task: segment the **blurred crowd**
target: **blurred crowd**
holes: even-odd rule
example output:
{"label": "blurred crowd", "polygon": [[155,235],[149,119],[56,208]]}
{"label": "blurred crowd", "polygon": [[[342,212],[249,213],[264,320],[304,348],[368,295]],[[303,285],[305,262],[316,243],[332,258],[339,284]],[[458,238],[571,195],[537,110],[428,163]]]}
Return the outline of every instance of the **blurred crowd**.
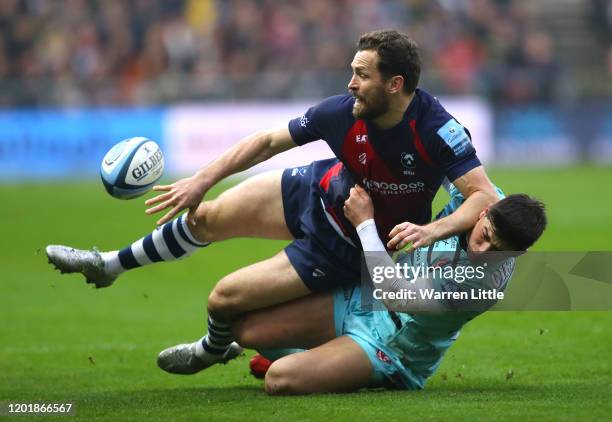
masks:
{"label": "blurred crowd", "polygon": [[[503,104],[555,101],[562,88],[563,67],[559,61],[561,52],[538,1],[516,0],[95,0],[0,0],[0,106],[97,105],[153,105],[186,100],[293,98],[316,98],[344,92],[350,75],[349,66],[359,34],[372,29],[392,27],[410,34],[422,48],[424,67],[421,86],[439,95],[473,93]],[[609,46],[612,17],[612,0],[591,0],[593,27],[603,44]],[[612,77],[612,49],[608,49],[608,58],[601,61]]]}
{"label": "blurred crowd", "polygon": [[605,47],[605,64],[608,76],[612,81],[612,0],[592,0],[591,17],[591,21],[593,24],[593,28],[599,40]]}

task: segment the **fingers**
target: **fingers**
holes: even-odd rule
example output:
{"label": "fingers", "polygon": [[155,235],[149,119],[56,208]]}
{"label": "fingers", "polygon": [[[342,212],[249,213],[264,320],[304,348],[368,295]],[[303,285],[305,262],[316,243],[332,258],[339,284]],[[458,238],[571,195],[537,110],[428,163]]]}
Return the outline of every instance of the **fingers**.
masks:
{"label": "fingers", "polygon": [[[407,226],[402,230],[397,232],[387,244],[388,249],[400,250],[410,244],[406,251],[411,252],[416,249],[421,247],[428,246],[432,241],[430,236],[428,235],[427,230],[420,226],[408,223],[402,223]],[[396,231],[395,228],[392,232]]]}
{"label": "fingers", "polygon": [[353,199],[364,201],[368,201],[370,197],[369,196],[367,192],[361,187],[358,185],[353,185],[355,186],[351,188],[349,192],[349,197],[346,201]]}
{"label": "fingers", "polygon": [[[415,240],[419,235],[416,231],[416,227],[408,223],[403,223],[409,225],[402,230],[396,233],[391,240],[387,244],[388,249],[399,249],[407,244],[411,241]],[[395,231],[395,227],[392,232]]]}
{"label": "fingers", "polygon": [[355,189],[357,193],[362,194],[367,194],[366,190],[362,188],[362,187],[357,184],[355,184],[354,189]]}
{"label": "fingers", "polygon": [[171,199],[151,208],[149,208],[144,212],[149,215],[154,214],[168,208],[173,205],[173,200]]}
{"label": "fingers", "polygon": [[395,237],[396,235],[407,228],[410,224],[411,223],[405,222],[395,226],[391,231],[388,236],[391,238]]}
{"label": "fingers", "polygon": [[170,198],[173,194],[172,192],[168,192],[164,194],[161,194],[153,198],[151,198],[145,201],[145,205],[149,206],[157,203],[163,201],[165,201]]}
{"label": "fingers", "polygon": [[410,253],[419,248],[423,246],[426,246],[426,243],[421,240],[416,240],[418,241],[413,242],[410,246],[405,249],[405,252]]}
{"label": "fingers", "polygon": [[387,248],[391,250],[394,250],[401,240],[403,238],[399,235],[398,235],[394,237],[387,243]]}
{"label": "fingers", "polygon": [[157,185],[152,188],[153,191],[169,191],[172,189],[173,185]]}
{"label": "fingers", "polygon": [[364,199],[369,197],[369,196],[365,190],[360,186],[356,184],[350,189],[350,195],[352,196],[356,196]]}
{"label": "fingers", "polygon": [[159,220],[155,223],[159,226],[160,226],[166,223],[175,217],[182,209],[180,206],[176,206],[170,210],[166,215]]}
{"label": "fingers", "polygon": [[343,212],[346,217],[349,218],[354,212],[354,208],[352,204],[347,200],[348,201],[345,201],[343,208]]}
{"label": "fingers", "polygon": [[414,233],[411,235],[407,236],[400,240],[398,244],[396,245],[396,249],[399,250],[403,248],[409,244],[412,243],[411,247],[414,248],[416,247],[416,244],[419,238],[419,234],[418,233]]}

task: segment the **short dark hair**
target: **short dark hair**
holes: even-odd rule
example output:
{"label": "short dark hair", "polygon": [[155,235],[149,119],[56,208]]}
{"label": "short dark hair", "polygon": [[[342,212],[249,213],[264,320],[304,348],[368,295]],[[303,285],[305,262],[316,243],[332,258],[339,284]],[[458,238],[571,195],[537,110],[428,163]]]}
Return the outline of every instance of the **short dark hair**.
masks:
{"label": "short dark hair", "polygon": [[394,30],[385,29],[373,31],[363,34],[360,38],[357,44],[358,51],[369,50],[376,51],[379,57],[378,68],[385,80],[398,75],[404,77],[404,92],[409,93],[414,92],[418,84],[421,70],[421,60],[418,47],[415,41],[406,35]]}
{"label": "short dark hair", "polygon": [[501,242],[509,246],[515,251],[524,251],[534,244],[536,240],[540,237],[547,225],[547,220],[545,212],[545,205],[540,201],[525,194],[514,194],[508,196],[490,207],[488,211],[488,216],[491,222],[495,234]]}

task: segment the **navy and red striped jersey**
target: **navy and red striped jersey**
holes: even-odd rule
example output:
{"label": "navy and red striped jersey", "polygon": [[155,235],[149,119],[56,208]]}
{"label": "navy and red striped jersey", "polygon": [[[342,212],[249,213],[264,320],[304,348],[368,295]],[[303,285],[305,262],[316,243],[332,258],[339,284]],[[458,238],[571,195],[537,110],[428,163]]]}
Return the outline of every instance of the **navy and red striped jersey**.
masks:
{"label": "navy and red striped jersey", "polygon": [[[447,112],[437,99],[417,88],[414,98],[405,112],[403,120],[392,128],[382,130],[375,127],[371,122],[353,117],[352,110],[354,99],[350,94],[330,97],[308,110],[304,115],[289,122],[289,130],[295,143],[301,145],[321,139],[326,141],[336,156],[349,171],[353,178],[365,188],[372,198],[375,209],[375,218],[381,239],[385,240],[394,226],[405,221],[417,224],[427,224],[431,218],[431,203],[444,178],[452,181],[480,165],[468,131]],[[324,175],[321,185],[324,201],[330,177],[341,174],[336,166],[329,170],[335,174]],[[335,214],[342,214],[342,209],[336,206]]]}

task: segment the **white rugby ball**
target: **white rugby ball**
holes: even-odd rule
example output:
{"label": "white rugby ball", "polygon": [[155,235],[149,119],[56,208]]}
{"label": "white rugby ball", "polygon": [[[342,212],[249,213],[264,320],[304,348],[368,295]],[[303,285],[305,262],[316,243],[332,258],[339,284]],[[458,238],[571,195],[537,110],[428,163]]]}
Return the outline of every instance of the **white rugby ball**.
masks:
{"label": "white rugby ball", "polygon": [[164,159],[163,154],[156,142],[144,137],[134,137],[123,140],[111,148],[105,156],[102,162],[100,172],[103,183],[108,193],[117,199],[131,199],[146,193],[161,178],[164,167]]}

